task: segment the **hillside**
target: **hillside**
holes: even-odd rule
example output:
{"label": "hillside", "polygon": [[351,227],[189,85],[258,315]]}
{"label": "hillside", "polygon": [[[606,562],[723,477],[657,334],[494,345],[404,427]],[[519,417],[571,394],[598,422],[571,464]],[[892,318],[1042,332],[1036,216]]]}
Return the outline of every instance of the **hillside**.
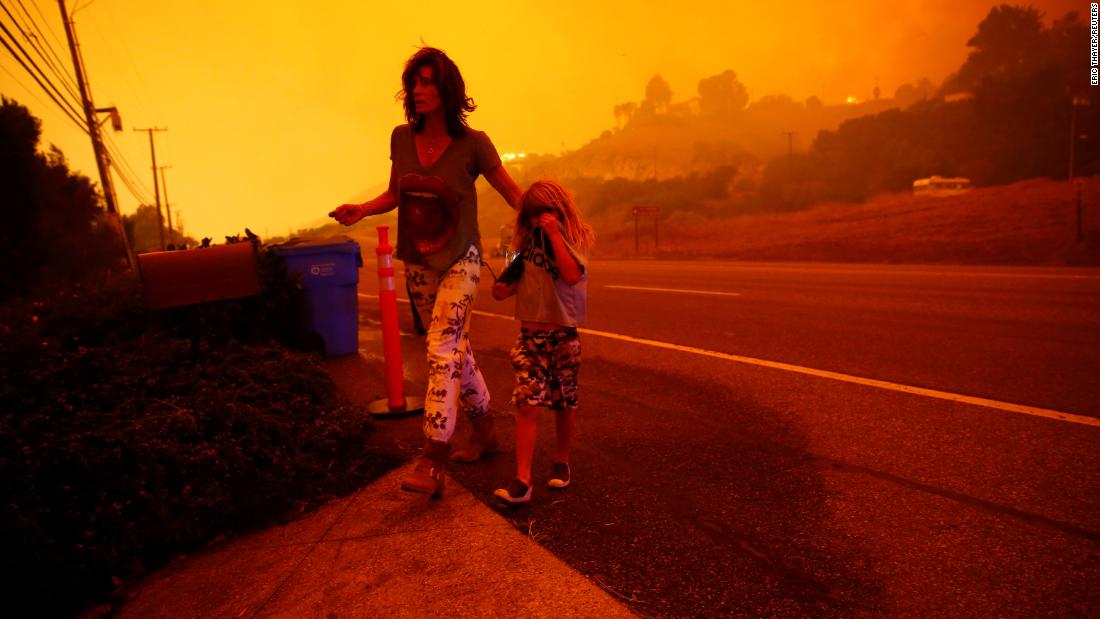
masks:
{"label": "hillside", "polygon": [[[1082,194],[1085,243],[1076,243],[1076,208],[1073,188],[1065,181],[1034,179],[1011,184],[977,189],[963,195],[940,198],[918,197],[906,194],[884,194],[861,204],[828,204],[793,213],[744,215],[727,219],[691,222],[661,222],[659,229],[659,246],[654,252],[652,222],[643,219],[640,236],[641,254],[672,258],[712,258],[744,260],[943,264],[1027,265],[1100,265],[1100,177],[1085,179]],[[606,218],[593,221],[599,235],[595,255],[602,257],[630,257],[635,255],[635,234],[632,219]]]}
{"label": "hillside", "polygon": [[[516,177],[567,179],[581,177],[610,179],[617,177],[638,180],[690,175],[725,165],[735,165],[745,174],[754,175],[765,161],[787,154],[789,149],[803,153],[821,130],[834,130],[845,120],[875,114],[887,109],[904,107],[907,102],[893,99],[875,100],[853,105],[810,106],[781,97],[771,97],[725,116],[698,115],[683,103],[670,112],[634,120],[621,129],[609,130],[575,150],[556,156],[536,156],[524,166],[516,166]],[[790,144],[786,132],[794,132]]]}

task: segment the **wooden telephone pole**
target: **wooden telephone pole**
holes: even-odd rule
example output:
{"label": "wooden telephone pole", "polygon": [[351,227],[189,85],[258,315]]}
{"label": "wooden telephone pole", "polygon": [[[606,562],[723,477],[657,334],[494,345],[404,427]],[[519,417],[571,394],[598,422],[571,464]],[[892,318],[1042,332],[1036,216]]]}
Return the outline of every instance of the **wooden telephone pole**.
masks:
{"label": "wooden telephone pole", "polygon": [[155,148],[153,133],[156,132],[167,131],[167,128],[150,127],[152,128],[134,128],[135,131],[144,131],[148,132],[149,137],[152,165],[153,182],[158,221],[158,227],[160,243],[160,249],[165,251],[164,219],[161,206]]}
{"label": "wooden telephone pole", "polygon": [[163,165],[158,168],[160,171],[160,178],[164,192],[164,203],[169,234],[169,240],[174,243],[175,233],[173,227],[171,208],[168,196],[165,170],[171,168],[172,166]]}
{"label": "wooden telephone pole", "polygon": [[789,174],[793,175],[793,136],[798,132],[792,131],[782,131],[787,136],[788,140],[788,156]]}
{"label": "wooden telephone pole", "polygon": [[96,109],[93,104],[72,22],[65,6],[65,0],[57,0],[71,53],[74,71],[82,101],[88,132],[92,141],[92,145],[109,218],[113,221],[120,240],[124,248],[129,268],[133,268],[134,260],[117,207],[117,201],[109,169],[110,161],[99,131],[100,126],[96,119]]}

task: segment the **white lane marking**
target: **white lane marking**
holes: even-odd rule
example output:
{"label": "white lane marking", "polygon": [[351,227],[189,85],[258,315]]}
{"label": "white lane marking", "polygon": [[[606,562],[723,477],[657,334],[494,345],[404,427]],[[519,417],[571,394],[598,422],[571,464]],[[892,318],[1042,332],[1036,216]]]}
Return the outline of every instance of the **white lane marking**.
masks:
{"label": "white lane marking", "polygon": [[675,293],[696,294],[722,296],[740,296],[742,293],[699,290],[660,288],[617,285],[605,285],[604,288],[630,290],[660,292]]}
{"label": "white lane marking", "polygon": [[[881,275],[900,276],[911,275],[933,277],[986,277],[1091,280],[1100,279],[1100,274],[1080,273],[1051,273],[1047,272],[1019,273],[988,271],[964,271],[917,269],[908,269],[903,265],[898,265],[897,269],[832,267],[792,266],[785,264],[765,264],[757,265],[735,264],[725,264],[719,261],[699,261],[682,264],[709,267],[714,270],[730,272],[742,271],[749,272],[792,273],[804,273],[813,274],[818,273],[856,275]],[[661,262],[661,266],[674,266],[681,263]],[[625,262],[623,261],[609,260],[606,262]]]}
{"label": "white lane marking", "polygon": [[[1021,414],[1095,427],[1100,427],[1100,419],[1053,410],[917,387],[784,363],[707,350],[693,347],[579,327],[578,332],[621,341],[710,357],[740,363],[775,369],[883,389]],[[501,319],[515,321],[513,316],[475,310],[474,314]],[[358,294],[362,298],[379,298],[374,295]],[[407,303],[405,299],[398,300]]]}

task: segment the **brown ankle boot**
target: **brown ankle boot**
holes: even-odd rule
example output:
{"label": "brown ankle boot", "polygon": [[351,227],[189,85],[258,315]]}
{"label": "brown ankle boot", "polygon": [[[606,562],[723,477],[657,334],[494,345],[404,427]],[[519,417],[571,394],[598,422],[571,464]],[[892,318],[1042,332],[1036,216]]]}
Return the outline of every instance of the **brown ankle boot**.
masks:
{"label": "brown ankle boot", "polygon": [[413,471],[402,481],[401,488],[406,491],[429,494],[434,498],[441,496],[443,491],[446,465],[449,458],[451,448],[451,444],[428,439],[422,454],[418,457]]}
{"label": "brown ankle boot", "polygon": [[478,461],[484,454],[498,449],[498,442],[495,431],[495,424],[491,413],[487,413],[479,417],[472,419],[473,429],[468,446],[455,452],[451,457],[451,461],[466,463]]}

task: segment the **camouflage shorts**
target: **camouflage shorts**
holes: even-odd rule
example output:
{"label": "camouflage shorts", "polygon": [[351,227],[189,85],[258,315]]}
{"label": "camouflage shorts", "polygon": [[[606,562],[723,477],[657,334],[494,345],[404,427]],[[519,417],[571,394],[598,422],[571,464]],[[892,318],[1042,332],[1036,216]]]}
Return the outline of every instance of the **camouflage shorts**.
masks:
{"label": "camouflage shorts", "polygon": [[511,402],[516,405],[544,406],[555,410],[576,407],[578,403],[578,388],[577,377],[581,359],[581,347],[576,328],[567,328],[548,330],[521,328],[521,332],[510,354],[513,367],[517,373]]}

